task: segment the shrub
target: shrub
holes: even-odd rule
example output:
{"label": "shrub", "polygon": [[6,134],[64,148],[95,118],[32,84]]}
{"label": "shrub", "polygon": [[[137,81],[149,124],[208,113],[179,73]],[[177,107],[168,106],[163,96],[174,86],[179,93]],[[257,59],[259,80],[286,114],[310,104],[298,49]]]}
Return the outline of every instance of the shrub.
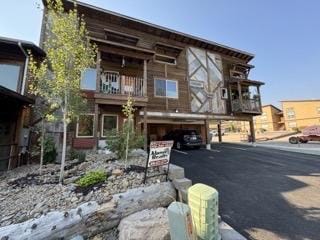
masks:
{"label": "shrub", "polygon": [[45,137],[44,142],[44,164],[51,163],[55,162],[57,154],[57,151],[55,145],[54,138],[51,136],[47,136],[49,137]]}
{"label": "shrub", "polygon": [[86,158],[86,153],[82,151],[79,151],[72,149],[70,151],[69,159],[71,160],[78,159],[79,162],[84,162]]}
{"label": "shrub", "polygon": [[99,170],[95,171],[91,171],[87,173],[77,181],[76,180],[76,184],[80,187],[86,187],[91,186],[98,183],[104,182],[107,178],[107,173],[102,170]]}
{"label": "shrub", "polygon": [[129,153],[134,149],[143,147],[143,143],[144,139],[142,135],[137,133],[134,131],[132,122],[126,121],[123,126],[123,129],[119,131],[115,130],[111,130],[107,135],[106,141],[107,147],[108,149],[116,154],[119,159],[125,159],[127,145],[127,141],[128,133],[129,131],[128,148],[128,153]]}

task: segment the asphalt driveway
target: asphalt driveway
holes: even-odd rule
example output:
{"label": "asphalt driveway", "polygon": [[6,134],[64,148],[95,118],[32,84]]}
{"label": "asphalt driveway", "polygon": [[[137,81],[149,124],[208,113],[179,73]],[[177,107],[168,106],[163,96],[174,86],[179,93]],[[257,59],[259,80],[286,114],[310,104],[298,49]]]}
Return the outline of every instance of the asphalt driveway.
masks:
{"label": "asphalt driveway", "polygon": [[320,156],[296,153],[267,148],[247,146],[232,144],[215,144],[212,151],[203,149],[195,150],[173,151],[171,161],[185,168],[186,177],[192,179],[194,183],[200,182],[213,186],[219,191],[220,211],[221,218],[233,227],[247,238],[263,240],[282,239],[298,240],[305,239],[320,240]]}

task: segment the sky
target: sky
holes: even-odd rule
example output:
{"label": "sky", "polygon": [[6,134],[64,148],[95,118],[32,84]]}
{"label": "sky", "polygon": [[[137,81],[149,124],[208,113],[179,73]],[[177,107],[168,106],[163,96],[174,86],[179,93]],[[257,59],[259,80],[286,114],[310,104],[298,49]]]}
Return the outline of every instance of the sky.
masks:
{"label": "sky", "polygon": [[[277,106],[281,106],[279,101],[291,99],[320,99],[320,1],[314,0],[197,0],[82,0],[84,2],[159,25],[214,41],[231,47],[240,49],[255,54],[255,58],[250,62],[256,67],[251,71],[249,79],[266,82],[261,91],[263,104],[273,104]],[[0,36],[15,38],[32,41],[38,45],[42,18],[42,2],[38,0],[0,0]]]}

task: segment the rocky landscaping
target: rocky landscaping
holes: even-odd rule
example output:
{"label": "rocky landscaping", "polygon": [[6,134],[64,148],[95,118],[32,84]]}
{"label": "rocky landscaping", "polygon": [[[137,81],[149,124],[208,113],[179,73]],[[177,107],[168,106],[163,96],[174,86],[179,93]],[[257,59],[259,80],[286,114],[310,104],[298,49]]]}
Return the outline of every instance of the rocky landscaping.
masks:
{"label": "rocky landscaping", "polygon": [[[3,173],[0,177],[0,227],[23,222],[29,219],[38,218],[50,212],[57,211],[64,211],[75,208],[86,202],[93,201],[100,205],[106,203],[111,200],[113,195],[118,193],[122,193],[129,189],[143,186],[144,169],[146,162],[147,154],[141,150],[136,150],[131,153],[127,164],[128,168],[125,169],[125,162],[116,160],[114,154],[104,154],[88,153],[84,161],[75,159],[66,163],[65,180],[63,185],[58,184],[60,164],[49,164],[44,166],[40,177],[39,172],[39,165],[34,165],[25,166]],[[106,175],[106,180],[88,187],[81,187],[77,184],[80,178],[91,171],[103,171]],[[147,185],[164,181],[165,176],[149,179]],[[115,235],[116,231],[112,231],[106,234]]]}

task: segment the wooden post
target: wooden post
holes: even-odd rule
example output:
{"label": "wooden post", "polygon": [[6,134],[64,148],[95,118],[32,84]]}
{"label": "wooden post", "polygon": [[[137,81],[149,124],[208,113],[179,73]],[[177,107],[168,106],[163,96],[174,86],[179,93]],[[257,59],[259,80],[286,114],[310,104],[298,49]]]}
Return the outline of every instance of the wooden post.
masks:
{"label": "wooden post", "polygon": [[256,140],[255,137],[255,131],[254,127],[253,116],[249,122],[250,128],[250,135],[251,139],[250,139],[253,144]]}
{"label": "wooden post", "polygon": [[209,125],[209,121],[207,118],[205,121],[206,138],[206,149],[210,150],[211,149],[211,145],[210,132]]}
{"label": "wooden post", "polygon": [[147,151],[148,144],[147,133],[147,110],[145,106],[144,109],[144,113],[143,124],[143,128],[144,144],[144,150]]}
{"label": "wooden post", "polygon": [[143,96],[146,97],[147,95],[147,60],[144,60],[143,71]]}
{"label": "wooden post", "polygon": [[221,123],[220,121],[217,125],[218,131],[218,138],[220,144],[222,141],[221,125]]}
{"label": "wooden post", "polygon": [[241,85],[239,81],[237,83],[239,95],[239,103],[240,107],[239,105],[241,112],[243,109],[243,103],[242,98]]}
{"label": "wooden post", "polygon": [[95,104],[94,119],[94,138],[96,143],[94,147],[94,150],[97,150],[99,145],[99,135],[98,131],[99,115],[99,105],[97,104]]}
{"label": "wooden post", "polygon": [[100,92],[100,84],[101,78],[100,80],[101,76],[100,78],[101,70],[101,53],[98,49],[97,55],[96,66],[97,75],[96,76],[96,92]]}

